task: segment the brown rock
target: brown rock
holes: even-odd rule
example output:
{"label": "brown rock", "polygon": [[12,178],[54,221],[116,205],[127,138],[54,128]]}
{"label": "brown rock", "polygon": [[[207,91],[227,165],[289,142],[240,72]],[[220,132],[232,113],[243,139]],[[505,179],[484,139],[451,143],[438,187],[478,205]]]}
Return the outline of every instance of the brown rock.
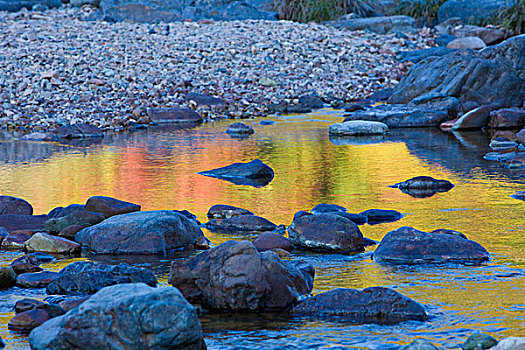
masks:
{"label": "brown rock", "polygon": [[0,196],[0,215],[5,214],[12,214],[29,215],[33,215],[33,209],[31,205],[26,201],[22,199],[14,197],[8,196]]}
{"label": "brown rock", "polygon": [[38,233],[25,242],[24,247],[28,252],[40,252],[62,254],[70,254],[79,253],[81,248],[80,244],[66,239],[65,238],[53,236],[45,233]]}
{"label": "brown rock", "polygon": [[69,239],[74,239],[76,233],[85,228],[85,226],[79,225],[70,225],[61,230],[59,234],[58,235],[59,237],[63,237]]}
{"label": "brown rock", "polygon": [[21,274],[31,272],[39,272],[43,270],[40,266],[41,262],[37,257],[31,254],[27,254],[13,261],[10,265],[17,274]]}
{"label": "brown rock", "polygon": [[58,305],[67,311],[68,311],[78,306],[90,298],[90,296],[87,296],[83,297],[74,297],[68,298],[60,302]]}
{"label": "brown rock", "polygon": [[49,314],[45,311],[41,309],[35,309],[20,313],[11,319],[8,324],[8,329],[24,333],[28,333],[35,328],[39,326],[45,322],[50,319]]}
{"label": "brown rock", "polygon": [[254,246],[260,251],[273,250],[277,248],[282,249],[286,251],[291,251],[295,248],[293,244],[286,238],[278,234],[271,232],[262,232],[253,242]]}
{"label": "brown rock", "polygon": [[42,307],[47,304],[43,302],[35,299],[23,299],[19,300],[15,303],[14,308],[15,314],[17,314],[31,310],[42,308]]}
{"label": "brown rock", "polygon": [[87,200],[84,210],[88,211],[97,212],[103,214],[107,218],[116,215],[124,214],[137,211],[140,211],[141,207],[140,205],[135,204],[119,200],[114,198],[101,196],[93,196]]}

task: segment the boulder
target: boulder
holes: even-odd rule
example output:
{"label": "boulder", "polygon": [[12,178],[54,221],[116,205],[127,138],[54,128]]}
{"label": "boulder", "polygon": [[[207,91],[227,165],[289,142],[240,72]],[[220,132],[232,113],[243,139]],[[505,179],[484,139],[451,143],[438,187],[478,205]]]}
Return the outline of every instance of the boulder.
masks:
{"label": "boulder", "polygon": [[103,215],[107,218],[114,216],[128,213],[133,212],[140,211],[141,206],[136,204],[119,200],[114,198],[101,196],[94,196],[89,198],[85,205],[84,210],[99,213]]}
{"label": "boulder", "polygon": [[490,115],[491,109],[489,106],[481,106],[474,109],[465,114],[456,121],[452,126],[452,130],[460,130],[479,129],[487,125],[488,120]]}
{"label": "boulder", "polygon": [[363,251],[364,243],[362,234],[356,224],[352,221],[341,216],[328,213],[313,215],[305,215],[294,218],[294,220],[288,228],[289,239],[295,246],[301,249],[334,253],[345,253],[350,252]]}
{"label": "boulder", "polygon": [[203,119],[200,114],[188,108],[148,108],[147,113],[152,122],[159,124],[172,123],[193,123],[198,124],[203,122]]}
{"label": "boulder", "polygon": [[203,235],[202,231],[194,221],[189,219],[182,214],[167,210],[155,211],[136,212],[114,216],[96,225],[84,229],[76,234],[75,240],[92,251],[99,254],[164,254],[168,251],[185,247],[195,242],[197,238]]}
{"label": "boulder", "polygon": [[428,317],[423,306],[415,301],[406,297],[392,289],[380,287],[372,287],[361,290],[340,288],[333,290],[305,299],[293,307],[291,314],[297,316],[306,316],[320,318],[332,318],[337,320],[348,321],[356,323],[368,323],[391,324],[413,320],[420,321],[425,321]]}
{"label": "boulder", "polygon": [[61,237],[68,239],[74,240],[76,233],[77,233],[86,227],[81,225],[75,225],[75,224],[66,227],[59,232],[58,236]]}
{"label": "boulder", "polygon": [[206,228],[212,231],[217,231],[221,232],[228,231],[232,231],[239,232],[237,231],[250,232],[257,232],[272,231],[277,228],[277,225],[262,217],[257,216],[253,215],[240,215],[238,216],[234,216],[227,219],[213,219],[206,223]]}
{"label": "boulder", "polygon": [[362,215],[366,217],[369,224],[377,224],[387,222],[393,222],[399,220],[404,216],[402,214],[394,210],[373,209],[369,209],[360,213]]}
{"label": "boulder", "polygon": [[28,235],[23,233],[11,233],[2,240],[1,247],[4,250],[18,250],[22,249],[26,241],[32,238]]}
{"label": "boulder", "polygon": [[49,232],[57,234],[67,227],[73,225],[80,225],[86,227],[94,225],[101,222],[106,218],[103,214],[85,210],[77,210],[70,214],[62,217],[49,219],[44,225],[44,229]]}
{"label": "boulder", "polygon": [[213,206],[208,210],[207,217],[210,219],[228,219],[234,216],[245,215],[255,215],[251,211],[233,206],[227,205],[218,204]]}
{"label": "boulder", "polygon": [[453,188],[454,186],[450,181],[446,180],[441,180],[435,179],[431,177],[425,176],[418,176],[399,183],[398,183],[389,187],[398,188],[403,192],[417,198],[423,198],[432,196],[439,192],[446,192]]}
{"label": "boulder", "polygon": [[525,337],[508,337],[499,341],[494,347],[490,348],[492,350],[525,350]]}
{"label": "boulder", "polygon": [[33,207],[26,201],[20,198],[13,197],[9,196],[0,196],[0,215],[6,214],[33,215]]}
{"label": "boulder", "polygon": [[71,204],[66,207],[57,207],[50,211],[48,215],[49,218],[58,218],[66,216],[75,212],[79,210],[83,210],[84,209],[84,205],[80,204]]}
{"label": "boulder", "polygon": [[21,274],[29,272],[39,272],[43,270],[40,266],[41,262],[37,256],[31,254],[27,254],[14,260],[10,265],[17,274]]}
{"label": "boulder", "polygon": [[44,233],[37,233],[24,243],[24,249],[29,252],[41,252],[57,254],[75,254],[80,253],[81,248],[80,244],[61,237],[54,236]]}
{"label": "boulder", "polygon": [[469,336],[469,338],[460,346],[464,350],[484,350],[489,349],[496,345],[498,342],[496,339],[489,335],[480,332],[476,332]]}
{"label": "boulder", "polygon": [[253,241],[253,245],[260,251],[264,251],[276,249],[278,248],[287,251],[291,251],[296,247],[292,244],[290,240],[278,234],[271,232],[263,232]]}
{"label": "boulder", "polygon": [[494,15],[496,15],[498,11],[506,6],[505,0],[448,0],[439,7],[438,14],[438,20],[440,23],[452,18],[458,18],[465,23],[479,23],[485,21],[490,21]]}
{"label": "boulder", "polygon": [[223,105],[226,103],[220,98],[214,97],[209,95],[197,93],[195,92],[191,92],[186,95],[186,100],[190,101],[194,101],[197,105],[202,106],[200,105],[212,106],[219,105]]}
{"label": "boulder", "polygon": [[58,294],[62,295],[75,294],[93,294],[103,288],[111,285],[127,283],[144,283],[153,287],[158,283],[154,273],[148,269],[131,266],[125,263],[117,265],[111,265],[82,261],[78,261],[67,266],[60,271],[58,278],[52,281],[46,288],[48,294]]}
{"label": "boulder", "polygon": [[41,325],[50,319],[49,314],[45,310],[39,309],[35,309],[20,313],[16,315],[9,321],[8,325],[8,329],[19,332],[24,333],[28,333],[35,328]]}
{"label": "boulder", "polygon": [[401,348],[401,350],[438,350],[438,348],[436,347],[431,343],[426,340],[422,339],[416,339],[411,343]]}
{"label": "boulder", "polygon": [[467,237],[462,233],[458,231],[447,229],[437,229],[430,232],[431,233],[447,234],[454,235],[460,237],[464,239],[467,239]]}
{"label": "boulder", "polygon": [[337,212],[347,212],[347,208],[344,207],[339,205],[333,204],[320,203],[313,208],[312,208],[311,212],[314,214],[330,213]]}
{"label": "boulder", "polygon": [[88,124],[82,123],[71,125],[66,125],[58,127],[54,132],[56,138],[61,139],[80,139],[101,138],[105,136],[102,130],[96,126]]}
{"label": "boulder", "polygon": [[525,110],[516,108],[506,108],[497,110],[490,113],[490,119],[488,123],[488,127],[496,129],[515,128],[520,128],[525,127]]}
{"label": "boulder", "polygon": [[410,227],[402,227],[388,233],[383,239],[373,254],[373,261],[380,262],[398,264],[449,263],[476,264],[480,264],[488,261],[490,257],[489,253],[478,243],[456,235],[439,233],[428,233],[420,231]]}
{"label": "boulder", "polygon": [[232,124],[227,128],[226,133],[227,133],[232,136],[239,135],[250,135],[254,133],[255,132],[253,128],[243,123],[242,123],[237,122]]}
{"label": "boulder", "polygon": [[59,277],[59,273],[48,271],[42,271],[44,272],[39,272],[25,273],[18,275],[16,279],[16,286],[23,288],[43,288]]}
{"label": "boulder", "polygon": [[323,108],[324,104],[322,100],[316,95],[314,94],[310,94],[312,95],[306,95],[299,97],[299,103],[302,105],[315,109]]}
{"label": "boulder", "polygon": [[59,316],[65,314],[66,310],[59,306],[55,304],[51,304],[34,299],[21,299],[16,302],[14,307],[15,315],[20,313],[32,310],[39,309],[46,311],[51,318]]}
{"label": "boulder", "polygon": [[185,261],[174,261],[171,266],[169,279],[169,283],[177,287],[190,302],[211,310],[247,311],[282,310],[296,302],[299,296],[310,293],[313,287],[314,269],[312,265],[298,261],[292,262],[284,262],[272,251],[258,252],[255,246],[247,241],[228,241],[220,245]]}
{"label": "boulder", "polygon": [[498,45],[486,48],[478,52],[470,50],[459,50],[440,57],[431,57],[416,64],[410,68],[406,76],[395,86],[394,91],[388,103],[408,103],[418,97],[432,92],[456,97],[463,106],[469,105],[473,108],[483,105],[499,105],[503,107],[522,106],[525,93],[525,62],[522,58],[525,52],[525,36],[521,35],[509,39]]}
{"label": "boulder", "polygon": [[27,10],[32,10],[34,6],[38,5],[41,6],[45,6],[49,8],[55,8],[63,6],[61,0],[0,0],[0,11],[17,12],[24,8],[29,9]]}
{"label": "boulder", "polygon": [[385,123],[371,121],[361,120],[353,120],[334,124],[329,127],[329,134],[333,135],[344,136],[349,136],[386,134],[388,131],[388,127]]}
{"label": "boulder", "polygon": [[367,30],[379,34],[386,34],[392,32],[400,32],[415,33],[416,29],[416,22],[413,17],[397,15],[395,16],[383,16],[363,18],[342,19],[325,23],[328,24],[336,28],[345,29],[353,31],[358,30]]}
{"label": "boulder", "polygon": [[366,223],[367,221],[367,217],[363,215],[359,214],[342,212],[338,211],[334,211],[336,212],[330,212],[330,214],[337,215],[343,217],[352,221],[356,224],[358,225],[362,225]]}
{"label": "boulder", "polygon": [[201,327],[195,308],[188,303],[177,289],[172,287],[158,288],[153,288],[141,283],[134,284],[123,284],[104,288],[77,307],[58,317],[54,318],[32,331],[29,336],[30,348],[35,350],[84,349],[115,349],[119,348],[134,349],[169,349],[200,350],[203,342]]}
{"label": "boulder", "polygon": [[48,219],[48,215],[31,215],[9,214],[0,215],[0,227],[4,227],[9,232],[24,230],[34,231],[37,230],[44,230],[43,225]]}
{"label": "boulder", "polygon": [[484,41],[477,37],[461,37],[463,38],[459,38],[455,39],[447,44],[446,48],[449,49],[468,49],[479,50],[484,48],[487,47],[487,46]]}
{"label": "boulder", "polygon": [[[284,115],[291,114],[301,114],[308,113],[312,112],[312,108],[301,104],[271,104],[267,106],[268,112],[272,114],[280,114]],[[263,82],[267,84],[272,83],[268,86],[273,86],[278,83],[272,80]],[[259,84],[263,85],[261,80]]]}
{"label": "boulder", "polygon": [[14,270],[10,267],[0,267],[0,288],[9,288],[15,285],[17,276]]}
{"label": "boulder", "polygon": [[220,168],[197,173],[202,175],[219,178],[219,179],[226,180],[239,185],[247,185],[257,187],[261,187],[270,183],[273,178],[274,174],[273,170],[259,159],[256,159],[247,163],[236,163]]}
{"label": "boulder", "polygon": [[458,38],[472,37],[476,37],[481,39],[486,45],[493,45],[498,43],[504,40],[505,36],[505,31],[496,28],[473,26],[475,25],[464,25],[450,28],[449,33],[450,34]]}

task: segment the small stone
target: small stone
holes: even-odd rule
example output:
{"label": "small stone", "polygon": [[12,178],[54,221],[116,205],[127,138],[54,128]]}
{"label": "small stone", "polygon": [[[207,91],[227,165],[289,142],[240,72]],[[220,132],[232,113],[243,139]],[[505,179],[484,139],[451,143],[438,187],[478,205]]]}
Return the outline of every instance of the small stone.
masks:
{"label": "small stone", "polygon": [[446,48],[449,49],[470,49],[477,50],[485,48],[487,46],[484,41],[477,37],[465,37],[461,38],[458,38],[454,40],[447,44]]}
{"label": "small stone", "polygon": [[230,125],[226,131],[229,135],[234,135],[232,136],[239,135],[250,135],[254,133],[255,132],[253,128],[243,123],[234,123]]}

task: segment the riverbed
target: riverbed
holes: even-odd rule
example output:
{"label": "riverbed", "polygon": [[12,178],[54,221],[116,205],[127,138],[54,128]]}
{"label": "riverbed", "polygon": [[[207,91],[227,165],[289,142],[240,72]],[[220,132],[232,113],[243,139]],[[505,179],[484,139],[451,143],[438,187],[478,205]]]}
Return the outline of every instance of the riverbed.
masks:
{"label": "riverbed", "polygon": [[[525,203],[509,196],[525,187],[523,173],[509,171],[498,164],[483,160],[483,155],[489,151],[490,137],[482,132],[444,133],[437,128],[392,130],[386,137],[334,139],[328,136],[328,125],[341,120],[341,114],[328,109],[305,115],[272,117],[274,125],[260,125],[261,118],[244,121],[255,129],[255,134],[245,139],[230,138],[224,131],[233,120],[206,123],[196,128],[164,127],[127,133],[109,134],[103,139],[64,144],[17,141],[3,134],[0,144],[0,193],[25,199],[33,205],[35,214],[47,213],[55,207],[84,202],[91,196],[102,194],[142,205],[142,210],[187,209],[205,223],[207,210],[214,204],[228,204],[245,208],[278,224],[290,225],[294,212],[310,209],[321,202],[339,204],[356,213],[371,208],[394,209],[403,213],[405,217],[394,223],[360,226],[364,236],[379,241],[388,232],[402,226],[411,226],[424,231],[446,228],[462,232],[485,247],[491,254],[491,261],[484,266],[395,266],[381,265],[371,260],[372,246],[360,254],[348,255],[295,252],[289,259],[306,259],[317,268],[313,294],[337,288],[390,287],[423,304],[431,317],[428,322],[406,322],[395,326],[369,325],[287,318],[277,315],[207,315],[200,317],[208,349],[396,349],[420,336],[443,348],[456,348],[476,329],[498,338],[525,335]],[[258,158],[274,169],[275,177],[269,185],[259,188],[238,185],[196,174],[201,171]],[[46,296],[44,289],[28,290],[12,288],[0,291],[0,334],[9,349],[28,349],[26,337],[7,330],[7,323],[13,315],[11,309],[16,300],[26,297],[42,299]],[[388,186],[419,175],[449,180],[456,185],[452,190],[426,198],[415,198]],[[97,257],[98,261],[110,262],[125,261],[153,269],[162,285],[166,285],[170,260],[186,258],[180,254],[167,257]],[[204,231],[215,246],[230,239],[254,239],[250,236],[216,234]],[[45,269],[57,271],[76,259],[65,259],[42,265]],[[0,266],[7,266],[20,253],[0,251]]]}

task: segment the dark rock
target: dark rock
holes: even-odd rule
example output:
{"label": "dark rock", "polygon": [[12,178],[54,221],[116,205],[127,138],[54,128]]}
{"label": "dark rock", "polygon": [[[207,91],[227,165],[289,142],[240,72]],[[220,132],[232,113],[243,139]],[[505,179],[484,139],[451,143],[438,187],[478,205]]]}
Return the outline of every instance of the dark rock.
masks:
{"label": "dark rock", "polygon": [[336,28],[342,28],[354,31],[357,30],[368,30],[378,34],[386,34],[392,32],[401,32],[414,33],[416,24],[415,20],[411,17],[397,15],[399,16],[385,16],[365,18],[344,19],[335,21],[327,22],[326,23],[331,25]]}
{"label": "dark rock", "polygon": [[11,233],[6,237],[2,240],[1,247],[4,250],[19,250],[23,248],[25,242],[31,238],[31,237],[26,234],[22,233]]}
{"label": "dark rock", "polygon": [[15,314],[18,314],[27,311],[36,309],[41,308],[46,305],[47,305],[47,303],[34,299],[22,299],[20,300],[19,300],[15,303],[14,308]]}
{"label": "dark rock", "polygon": [[151,108],[147,110],[147,113],[152,122],[157,123],[202,123],[203,119],[199,114],[191,109],[187,108]]}
{"label": "dark rock", "polygon": [[494,111],[490,113],[490,119],[488,125],[491,128],[499,129],[512,128],[520,128],[525,126],[525,110],[516,108],[508,108]]}
{"label": "dark rock", "polygon": [[322,100],[316,95],[304,95],[306,96],[301,96],[299,99],[299,103],[302,105],[315,109],[323,108],[324,104]]}
{"label": "dark rock", "polygon": [[360,214],[351,213],[341,212],[330,212],[330,214],[337,215],[343,217],[352,221],[356,224],[358,225],[362,225],[366,223],[368,218]]}
{"label": "dark rock", "polygon": [[50,283],[46,289],[49,294],[93,294],[105,287],[112,285],[126,283],[144,283],[154,287],[156,286],[157,280],[153,272],[145,268],[134,267],[124,263],[115,266],[91,262],[79,261],[71,264],[62,269],[59,273],[59,277]]}
{"label": "dark rock", "polygon": [[210,249],[211,245],[211,241],[203,235],[201,236],[199,236],[196,241],[192,244],[195,248],[195,249],[202,250],[206,250]]}
{"label": "dark rock", "polygon": [[392,96],[389,100],[390,103],[407,103],[418,97],[428,93],[433,92],[456,97],[462,105],[470,104],[470,109],[483,105],[500,105],[504,107],[521,106],[525,92],[525,62],[522,58],[525,52],[525,37],[519,36],[509,39],[498,45],[487,48],[479,52],[468,50],[460,50],[441,57],[431,57],[414,65],[395,88]]}
{"label": "dark rock", "polygon": [[465,23],[477,23],[488,20],[490,21],[492,16],[496,15],[498,10],[503,8],[507,5],[504,0],[449,0],[440,6],[438,13],[438,19],[440,23],[452,18],[460,18]]}
{"label": "dark rock", "polygon": [[66,310],[66,312],[80,305],[84,302],[90,298],[90,296],[83,296],[81,297],[70,297],[60,301],[58,305],[65,310]]}
{"label": "dark rock", "polygon": [[[434,47],[426,49],[422,49],[410,51],[403,51],[396,55],[396,59],[401,62],[405,62],[409,61],[417,63],[429,57],[440,57],[448,54],[453,51],[444,47],[438,46],[440,47]],[[392,96],[392,94],[388,97]]]}
{"label": "dark rock", "polygon": [[100,224],[84,229],[76,234],[75,240],[92,251],[99,254],[164,254],[168,251],[185,247],[195,242],[199,236],[203,235],[202,231],[195,222],[180,214],[172,211],[165,210],[157,211],[136,212],[115,216],[105,220]]}
{"label": "dark rock", "polygon": [[422,232],[410,227],[402,227],[388,233],[383,239],[373,254],[373,260],[379,262],[402,264],[441,263],[451,263],[480,264],[489,260],[489,253],[478,243],[453,234],[431,233]]}
{"label": "dark rock", "polygon": [[191,100],[197,103],[197,105],[203,105],[212,106],[219,105],[223,105],[226,103],[220,98],[215,97],[208,95],[202,94],[194,92],[189,92],[186,97],[186,100]]}
{"label": "dark rock", "polygon": [[72,240],[74,240],[76,233],[77,233],[83,229],[85,228],[85,226],[79,225],[70,225],[61,230],[58,236],[61,237]]}
{"label": "dark rock", "polygon": [[0,349],[5,347],[6,346],[2,339],[1,338],[0,336]]}
{"label": "dark rock", "polygon": [[179,291],[172,287],[158,288],[153,288],[141,283],[107,287],[97,293],[87,300],[81,306],[68,311],[65,315],[54,318],[32,331],[28,338],[31,348],[36,350],[81,349],[114,349],[123,347],[129,349],[163,349],[200,350],[203,341],[201,327],[196,310],[184,298]]}
{"label": "dark rock", "polygon": [[333,212],[347,212],[347,208],[334,204],[330,204],[322,203],[317,205],[310,211],[314,214],[319,214]]}
{"label": "dark rock", "polygon": [[59,277],[59,273],[48,271],[44,271],[42,272],[24,273],[17,276],[16,283],[17,286],[23,288],[43,288]]}
{"label": "dark rock", "polygon": [[29,215],[9,214],[0,215],[0,227],[4,227],[9,232],[17,231],[22,230],[31,230],[29,231],[44,230],[43,225],[48,219],[48,215]]}
{"label": "dark rock", "polygon": [[416,339],[410,344],[409,344],[400,349],[402,350],[438,350],[433,344],[423,339]]}
{"label": "dark rock", "polygon": [[10,267],[0,267],[0,288],[9,288],[15,285],[17,276],[14,270]]}
{"label": "dark rock", "polygon": [[377,287],[372,287],[361,290],[341,288],[320,294],[314,297],[308,298],[298,303],[291,311],[292,315],[299,316],[307,316],[319,318],[335,318],[339,320],[363,323],[393,324],[410,320],[425,321],[428,317],[422,305],[412,300],[389,288]]}
{"label": "dark rock", "polygon": [[103,131],[97,127],[93,125],[87,124],[75,124],[73,125],[67,125],[61,126],[56,129],[54,133],[58,139],[79,139],[100,138],[104,137]]}
{"label": "dark rock", "polygon": [[66,207],[59,207],[55,208],[48,214],[49,218],[58,218],[66,216],[71,214],[79,210],[83,210],[84,209],[84,205],[80,204],[72,204]]}
{"label": "dark rock", "polygon": [[398,188],[403,192],[408,194],[414,197],[419,198],[429,197],[439,192],[446,192],[455,186],[450,181],[444,180],[438,180],[431,177],[425,176],[418,176],[397,184],[391,186],[389,187]]}
{"label": "dark rock", "polygon": [[278,248],[288,251],[292,251],[295,247],[290,241],[290,240],[278,234],[271,232],[263,232],[253,241],[253,245],[260,251],[264,251],[271,250]]}
{"label": "dark rock", "polygon": [[467,237],[462,233],[458,231],[447,229],[437,229],[432,231],[429,233],[447,234],[458,236],[462,238],[467,239]]}
{"label": "dark rock", "polygon": [[464,350],[482,350],[489,349],[496,345],[498,342],[496,339],[489,335],[480,332],[476,332],[469,336],[469,338],[460,346]]}
{"label": "dark rock", "polygon": [[376,101],[385,101],[389,99],[393,92],[393,89],[389,88],[385,88],[385,89],[380,90],[373,93],[368,97],[369,100]]}
{"label": "dark rock", "polygon": [[251,127],[243,123],[236,122],[236,123],[231,124],[226,131],[229,135],[250,135],[254,133],[254,129]]}
{"label": "dark rock", "polygon": [[295,221],[297,219],[303,216],[313,215],[315,215],[311,213],[306,211],[300,211],[296,213],[295,212],[293,220]]}
{"label": "dark rock", "polygon": [[80,253],[81,248],[80,244],[69,240],[62,237],[58,237],[54,236],[44,233],[37,233],[24,243],[24,249],[28,252],[42,252],[56,254],[75,254]]}
{"label": "dark rock", "polygon": [[61,0],[14,0],[16,1],[10,0],[0,0],[0,11],[17,12],[24,8],[29,9],[27,10],[32,10],[34,6],[39,5],[45,6],[49,8],[55,8],[63,6]]}
{"label": "dark rock", "polygon": [[387,222],[393,222],[399,220],[404,216],[402,214],[394,210],[372,209],[370,209],[360,213],[362,215],[366,217],[369,224],[375,224]]}
{"label": "dark rock", "polygon": [[7,237],[9,234],[9,233],[4,227],[0,227],[0,244],[2,243],[3,239]]}
{"label": "dark rock", "polygon": [[275,229],[277,225],[262,217],[257,216],[253,215],[239,215],[224,219],[213,219],[206,223],[206,226],[209,230],[221,232],[230,231],[236,232],[240,231],[247,232],[258,232],[271,231]]}
{"label": "dark rock", "polygon": [[334,253],[341,253],[363,251],[363,237],[357,225],[352,221],[341,216],[328,213],[313,215],[305,215],[295,219],[288,228],[289,239],[296,247],[301,249]]}
{"label": "dark rock", "polygon": [[352,104],[348,106],[347,106],[344,108],[345,112],[350,112],[363,111],[367,109],[361,105],[357,104]]}
{"label": "dark rock", "polygon": [[14,260],[10,265],[17,274],[21,274],[31,272],[39,272],[43,270],[40,266],[41,262],[35,255],[27,254]]}
{"label": "dark rock", "polygon": [[33,215],[33,207],[26,201],[20,198],[13,197],[9,196],[0,196],[0,215],[6,214]]}
{"label": "dark rock", "polygon": [[312,112],[312,108],[301,104],[297,105],[289,104],[271,104],[267,106],[269,113],[281,114],[285,115],[286,114],[299,114],[308,113]]}
{"label": "dark rock", "polygon": [[234,216],[245,215],[255,215],[251,211],[233,206],[227,205],[218,204],[212,206],[209,210],[206,216],[210,219],[228,219]]}
{"label": "dark rock", "polygon": [[271,125],[275,124],[275,121],[271,120],[262,120],[258,123],[261,125]]}
{"label": "dark rock", "polygon": [[309,293],[313,287],[314,268],[311,264],[300,262],[283,262],[275,253],[268,251],[260,253],[252,243],[245,241],[229,241],[185,261],[173,261],[170,271],[169,283],[177,287],[191,303],[201,305],[204,309],[219,310],[248,311],[279,310],[284,309],[295,302],[299,296]]}
{"label": "dark rock", "polygon": [[516,191],[516,193],[510,196],[513,198],[520,200],[525,201],[525,191]]}
{"label": "dark rock", "polygon": [[235,184],[252,186],[257,187],[261,187],[267,185],[273,178],[274,174],[273,170],[259,159],[256,159],[247,163],[236,163],[220,168],[197,173],[206,176],[214,177],[232,182]]}
{"label": "dark rock", "polygon": [[24,333],[28,333],[35,328],[41,325],[50,319],[49,314],[45,310],[39,309],[35,309],[20,313],[16,315],[9,321],[8,325],[8,329],[19,332]]}
{"label": "dark rock", "polygon": [[84,210],[87,211],[96,212],[102,214],[107,218],[117,215],[140,211],[141,206],[136,204],[119,200],[114,198],[101,196],[94,196],[89,198],[85,205]]}
{"label": "dark rock", "polygon": [[58,218],[50,219],[44,223],[44,228],[45,230],[52,233],[57,234],[67,227],[73,225],[78,225],[88,227],[102,222],[106,218],[103,214],[85,210],[78,210],[68,215]]}

